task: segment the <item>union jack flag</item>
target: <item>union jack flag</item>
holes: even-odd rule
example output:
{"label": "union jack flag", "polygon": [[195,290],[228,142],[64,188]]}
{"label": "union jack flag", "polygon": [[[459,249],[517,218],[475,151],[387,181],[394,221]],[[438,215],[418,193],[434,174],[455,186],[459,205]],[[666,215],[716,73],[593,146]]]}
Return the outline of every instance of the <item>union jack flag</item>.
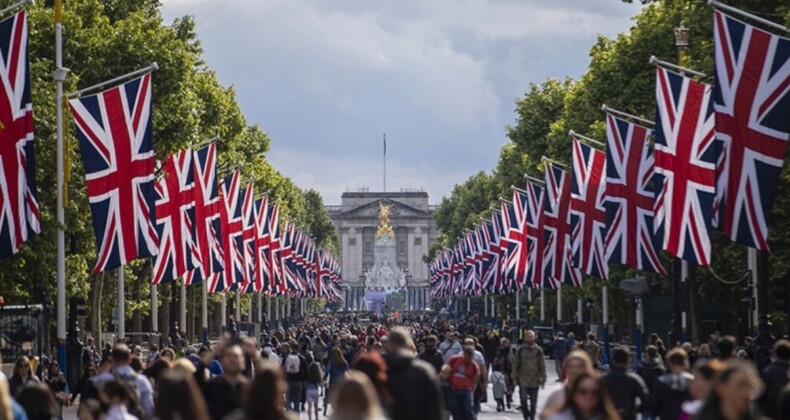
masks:
{"label": "union jack flag", "polygon": [[710,264],[711,244],[709,232],[715,188],[715,174],[716,154],[712,95],[710,86],[660,67],[657,70],[656,92],[657,104],[655,140],[655,184],[657,188],[657,197],[655,203],[655,233],[664,250],[682,259],[704,266]]}
{"label": "union jack flag", "polygon": [[0,160],[2,167],[0,182],[0,259],[15,254],[31,233],[40,234],[40,219],[36,193],[33,117],[28,60],[28,38],[26,12],[23,10],[0,22],[0,91],[0,146]]}
{"label": "union jack flag", "polygon": [[545,199],[544,188],[532,181],[527,181],[526,186],[527,193],[526,224],[525,231],[527,242],[528,261],[527,266],[527,278],[533,288],[540,288],[544,286],[544,277],[545,267],[544,258],[546,251],[545,245],[544,218]]}
{"label": "union jack flag", "polygon": [[513,190],[513,204],[507,207],[508,212],[507,216],[509,229],[507,233],[507,243],[506,258],[504,262],[505,268],[504,280],[507,291],[519,291],[522,289],[527,277],[527,245],[525,231],[524,227],[526,223],[526,208],[527,202],[526,195],[517,190]]}
{"label": "union jack flag", "polygon": [[654,161],[647,144],[647,138],[652,133],[650,129],[621,119],[607,113],[607,124],[606,201],[608,234],[606,240],[606,252],[609,262],[624,264],[636,269],[666,274],[658,258],[656,238],[653,231],[655,197],[651,184],[654,170]]}
{"label": "union jack flag", "polygon": [[193,153],[193,163],[195,182],[195,212],[195,233],[196,243],[199,250],[200,262],[197,268],[188,272],[185,278],[186,285],[201,281],[208,280],[207,287],[210,293],[216,292],[218,281],[224,271],[220,216],[222,204],[218,192],[216,176],[216,145],[212,144]]}
{"label": "union jack flag", "polygon": [[261,292],[268,289],[271,277],[270,266],[268,262],[270,250],[269,250],[271,239],[269,232],[269,222],[268,222],[270,206],[268,204],[268,196],[265,195],[260,199],[256,201],[255,214],[255,228],[257,232],[255,240],[255,259],[256,291]]}
{"label": "union jack flag", "polygon": [[194,193],[195,185],[191,151],[187,149],[174,154],[167,158],[162,166],[163,178],[156,183],[155,188],[157,193],[156,208],[157,232],[160,238],[158,255],[154,257],[152,284],[159,284],[163,282],[172,281],[183,276],[188,270],[192,270],[200,259],[195,239],[194,206]]}
{"label": "union jack flag", "polygon": [[240,286],[241,293],[249,292],[254,290],[256,281],[255,270],[256,265],[255,260],[256,253],[255,248],[256,231],[255,226],[255,214],[254,183],[249,181],[247,188],[240,193],[243,197],[242,210],[242,250],[244,266],[243,276],[243,280]]}
{"label": "union jack flag", "polygon": [[281,285],[283,281],[282,267],[280,259],[280,252],[281,244],[279,222],[279,204],[273,203],[269,208],[267,221],[269,225],[268,231],[270,239],[269,246],[269,252],[266,261],[269,267],[270,278],[267,292],[272,295],[280,294],[281,290]]}
{"label": "union jack flag", "polygon": [[579,268],[590,275],[604,280],[608,279],[608,264],[605,251],[606,225],[606,210],[604,206],[606,185],[604,181],[606,160],[606,154],[574,139],[573,144],[573,172],[571,190],[570,223],[571,221],[573,266]]}
{"label": "union jack flag", "polygon": [[490,255],[490,264],[486,274],[486,290],[492,293],[502,293],[501,262],[501,257],[502,251],[500,246],[503,229],[502,212],[494,210],[491,215],[491,221],[487,224],[489,245],[488,246],[488,251]]}
{"label": "union jack flag", "polygon": [[242,220],[242,191],[240,187],[240,171],[234,171],[231,175],[227,176],[221,186],[221,196],[223,204],[220,209],[220,215],[222,235],[223,262],[224,270],[221,281],[219,279],[214,291],[228,291],[243,283],[243,278],[245,269],[242,242],[243,225]]}
{"label": "union jack flag", "polygon": [[158,237],[155,225],[155,214],[154,159],[151,118],[151,75],[149,73],[139,78],[97,94],[70,100],[70,106],[75,123],[85,170],[87,187],[98,251],[98,258],[93,272],[99,272],[121,266],[137,258],[155,256],[158,251]]}
{"label": "union jack flag", "polygon": [[715,64],[716,75],[715,102],[716,137],[722,144],[716,167],[717,182],[713,224],[738,243],[766,251],[770,250],[767,241],[769,222],[776,188],[783,164],[790,130],[790,39],[774,35],[729,16],[717,10],[714,14]]}
{"label": "union jack flag", "polygon": [[570,238],[569,210],[570,206],[571,180],[565,171],[552,164],[547,164],[545,171],[546,187],[545,208],[543,220],[546,239],[544,254],[544,262],[546,269],[545,276],[549,281],[549,285],[553,288],[558,288],[560,283],[570,284],[579,287],[582,280],[580,271],[572,266],[572,260]]}
{"label": "union jack flag", "polygon": [[301,290],[301,282],[299,281],[294,260],[296,235],[294,225],[290,222],[286,222],[285,226],[283,239],[281,245],[280,255],[283,277],[283,284],[281,288],[283,294],[289,294]]}

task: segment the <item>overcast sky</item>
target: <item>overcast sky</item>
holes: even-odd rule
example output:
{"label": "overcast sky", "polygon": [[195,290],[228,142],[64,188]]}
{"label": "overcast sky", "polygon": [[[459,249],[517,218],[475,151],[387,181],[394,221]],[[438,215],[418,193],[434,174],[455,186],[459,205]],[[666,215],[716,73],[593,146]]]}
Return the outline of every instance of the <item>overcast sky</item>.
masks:
{"label": "overcast sky", "polygon": [[272,138],[272,149],[267,156],[274,166],[302,188],[316,188],[328,204],[339,204],[342,192],[363,187],[382,190],[382,133],[387,135],[387,189],[425,188],[433,204],[473,173],[494,168],[500,147],[506,142],[506,126],[515,120],[514,101],[526,91],[530,82],[539,82],[549,77],[581,76],[589,62],[588,53],[598,34],[612,36],[628,30],[639,7],[616,0],[162,0],[166,22],[183,15],[194,15],[207,62],[225,85],[234,85],[248,123],[258,123]]}

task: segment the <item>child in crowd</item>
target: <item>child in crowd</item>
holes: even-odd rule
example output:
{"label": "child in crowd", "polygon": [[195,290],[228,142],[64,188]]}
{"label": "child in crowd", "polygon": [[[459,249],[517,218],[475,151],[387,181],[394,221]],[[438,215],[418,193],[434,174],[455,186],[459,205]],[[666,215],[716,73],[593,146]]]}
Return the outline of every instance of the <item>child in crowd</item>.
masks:
{"label": "child in crowd", "polygon": [[492,364],[492,372],[490,376],[490,381],[493,386],[493,395],[495,400],[497,404],[496,411],[500,412],[504,411],[505,407],[504,403],[505,387],[505,377],[501,370],[502,368],[500,364]]}

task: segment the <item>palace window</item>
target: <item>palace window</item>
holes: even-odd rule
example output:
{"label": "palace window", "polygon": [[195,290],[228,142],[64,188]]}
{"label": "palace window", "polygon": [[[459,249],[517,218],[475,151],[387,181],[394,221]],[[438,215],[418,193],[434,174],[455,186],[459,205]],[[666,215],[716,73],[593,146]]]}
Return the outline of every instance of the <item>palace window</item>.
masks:
{"label": "palace window", "polygon": [[398,250],[399,254],[404,255],[406,254],[407,250],[406,241],[404,240],[400,240],[398,243]]}
{"label": "palace window", "polygon": [[367,255],[372,255],[373,251],[372,241],[368,240],[364,242],[364,254]]}

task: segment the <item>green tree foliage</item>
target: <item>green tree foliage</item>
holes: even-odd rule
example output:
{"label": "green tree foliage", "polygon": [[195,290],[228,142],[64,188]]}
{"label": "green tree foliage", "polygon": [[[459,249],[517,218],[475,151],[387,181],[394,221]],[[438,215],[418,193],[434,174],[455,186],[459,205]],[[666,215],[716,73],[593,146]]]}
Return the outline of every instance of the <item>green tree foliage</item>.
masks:
{"label": "green tree foliage", "polygon": [[[258,191],[269,191],[270,198],[281,204],[281,220],[305,220],[308,211],[306,198],[292,181],[278,172],[265,157],[273,142],[260,126],[248,124],[236,98],[235,88],[221,85],[216,74],[202,61],[202,51],[192,17],[179,18],[170,23],[163,22],[159,0],[65,0],[63,19],[64,30],[63,65],[71,69],[63,90],[70,92],[146,66],[155,61],[160,65],[153,77],[153,120],[155,152],[158,159],[164,159],[168,154],[218,135],[218,173],[224,175],[223,169],[241,162],[244,179],[255,180]],[[32,93],[35,114],[38,196],[41,209],[42,233],[29,240],[16,256],[0,261],[0,289],[7,303],[37,300],[33,286],[42,283],[50,297],[55,297],[56,275],[56,189],[55,86],[51,75],[54,68],[54,2],[50,0],[29,6],[29,47]],[[93,277],[90,272],[96,259],[95,241],[84,180],[84,171],[70,115],[67,108],[65,112],[67,151],[71,169],[66,212],[66,262],[68,295],[86,296],[97,282],[107,276],[108,286],[102,297],[106,320],[114,298],[113,273]],[[147,295],[151,261],[140,260],[126,266],[126,279],[129,286],[138,285],[143,296]],[[335,247],[336,240],[325,233],[323,206],[314,204],[321,196],[310,194],[310,212],[325,243]],[[136,309],[148,310],[148,299],[137,301],[126,299],[129,314]],[[0,0],[2,7],[12,4],[13,0]],[[309,232],[313,225],[304,224]],[[130,294],[134,287],[126,287]]]}
{"label": "green tree foliage", "polygon": [[335,228],[324,206],[320,193],[313,189],[303,190],[305,204],[302,222],[307,231],[311,232],[319,248],[325,248],[336,254],[339,250],[339,239]]}
{"label": "green tree foliage", "polygon": [[[687,50],[687,66],[711,75],[713,71],[712,9],[704,2],[692,0],[642,0],[646,5],[634,19],[634,24],[628,32],[611,39],[600,36],[590,50],[590,63],[586,73],[576,81],[549,79],[540,84],[532,83],[523,97],[516,101],[516,123],[508,129],[509,142],[502,147],[497,165],[490,176],[481,172],[455,188],[449,197],[444,199],[435,215],[438,224],[443,233],[437,244],[432,245],[430,258],[439,248],[453,244],[457,236],[490,205],[496,205],[499,196],[510,197],[510,185],[523,185],[524,173],[543,178],[541,155],[570,164],[571,153],[569,129],[603,140],[605,135],[604,115],[600,109],[603,104],[651,119],[655,116],[655,68],[648,62],[651,55],[675,63],[678,55],[674,39],[674,28],[682,23],[689,28],[690,45]],[[745,248],[732,242],[718,233],[714,233],[713,263],[710,270],[701,268],[696,271],[697,282],[691,292],[708,298],[728,308],[732,322],[727,324],[737,329],[738,316],[747,310],[739,298],[740,284],[732,285],[742,279],[746,269]],[[790,269],[790,241],[785,233],[790,231],[790,170],[784,170],[776,197],[769,240],[772,251],[771,264],[773,274]],[[780,23],[790,24],[790,5],[770,0],[733,0],[726,3]],[[564,287],[565,303],[578,296],[595,300],[600,308],[600,282],[587,279],[584,287],[579,290]],[[623,279],[643,274],[623,267],[612,265],[610,282],[615,286]],[[626,304],[610,306],[614,321],[630,323],[631,311]],[[474,187],[482,184],[485,179],[490,190],[485,195],[490,202],[483,202]],[[663,290],[669,290],[669,279],[661,276],[651,276]],[[625,299],[616,288],[610,290],[610,300],[619,302]],[[667,269],[671,259],[666,253],[663,257]]]}

